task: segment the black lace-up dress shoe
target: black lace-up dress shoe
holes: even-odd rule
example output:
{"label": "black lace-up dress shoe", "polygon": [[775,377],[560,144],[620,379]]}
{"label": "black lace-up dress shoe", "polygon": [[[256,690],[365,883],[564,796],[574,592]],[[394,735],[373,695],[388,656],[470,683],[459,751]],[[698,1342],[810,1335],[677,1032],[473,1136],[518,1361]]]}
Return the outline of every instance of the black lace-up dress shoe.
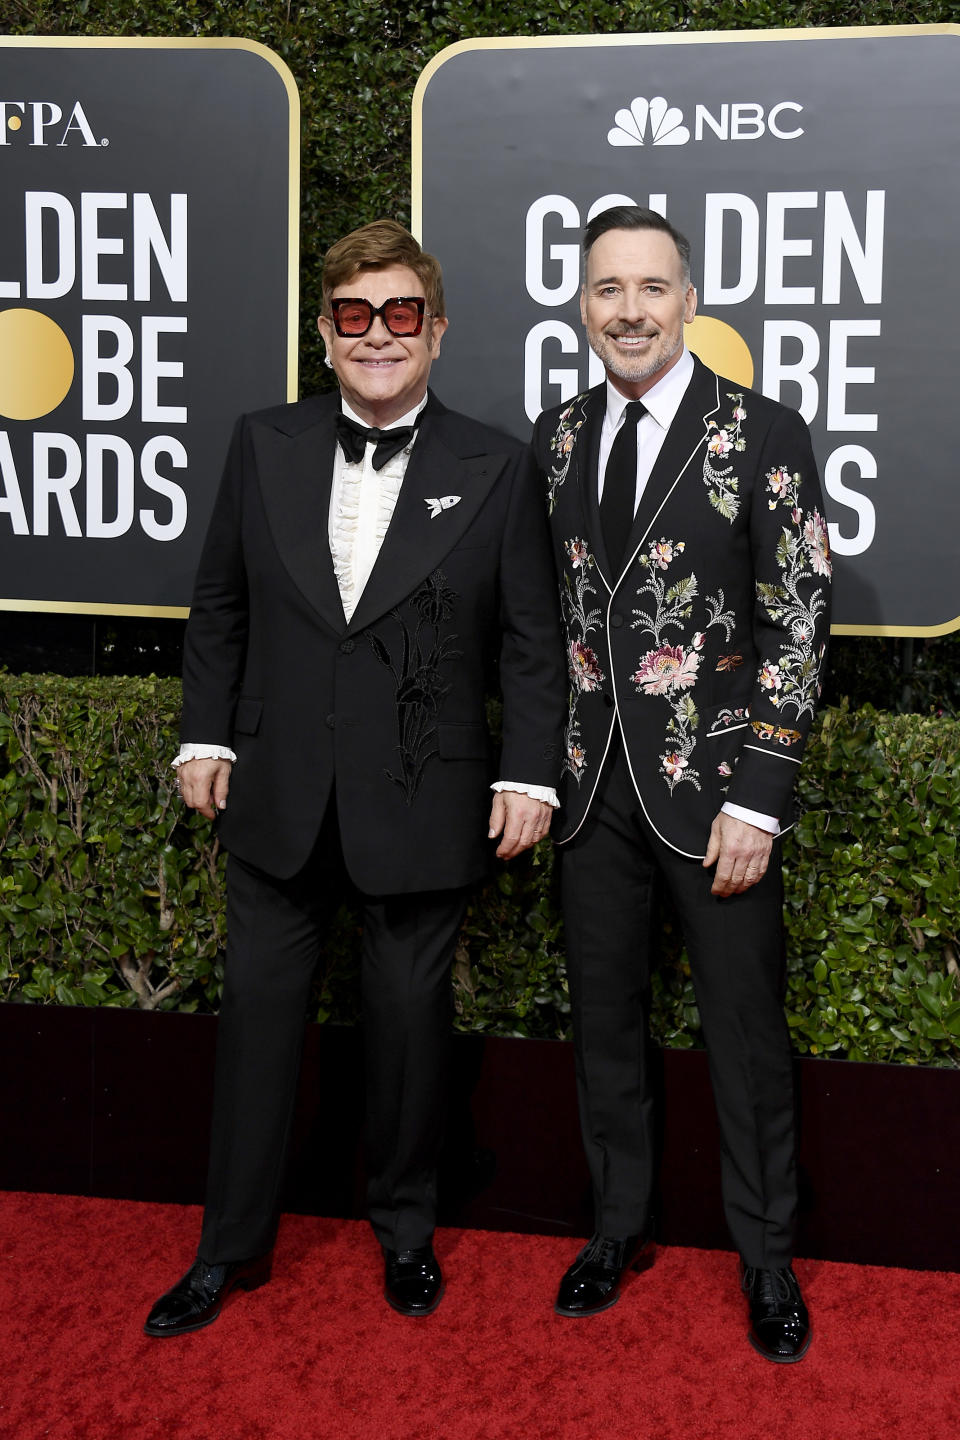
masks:
{"label": "black lace-up dress shoe", "polygon": [[750,1315],[749,1340],[756,1350],[766,1358],[776,1363],[789,1364],[801,1360],[809,1347],[811,1336],[808,1312],[802,1298],[799,1284],[791,1268],[766,1269],[743,1266],[741,1284],[749,1303]]}
{"label": "black lace-up dress shoe", "polygon": [[441,1268],[430,1245],[408,1250],[394,1251],[384,1248],[385,1274],[384,1296],[390,1305],[400,1313],[411,1316],[427,1315],[437,1308],[444,1291]]}
{"label": "black lace-up dress shoe", "polygon": [[618,1301],[622,1280],[628,1268],[645,1269],[652,1259],[652,1244],[643,1242],[640,1236],[614,1237],[594,1235],[562,1278],[554,1311],[563,1316],[578,1317],[597,1313],[610,1307]]}
{"label": "black lace-up dress shoe", "polygon": [[181,1280],[155,1303],[144,1326],[145,1333],[156,1338],[183,1334],[202,1328],[217,1319],[224,1302],[234,1289],[254,1290],[268,1281],[271,1273],[272,1256],[268,1255],[251,1259],[214,1265],[197,1259]]}

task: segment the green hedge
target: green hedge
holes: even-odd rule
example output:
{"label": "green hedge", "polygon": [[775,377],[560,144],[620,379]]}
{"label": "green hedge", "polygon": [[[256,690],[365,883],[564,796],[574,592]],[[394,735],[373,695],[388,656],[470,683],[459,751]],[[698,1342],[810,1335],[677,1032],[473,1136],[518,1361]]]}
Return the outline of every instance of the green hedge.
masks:
{"label": "green hedge", "polygon": [[[222,861],[207,821],[185,814],[173,787],[169,758],[175,751],[180,684],[173,680],[70,679],[0,675],[0,998],[14,1002],[128,1006],[147,1009],[216,1010],[219,995],[223,936]],[[855,1058],[957,1065],[960,1061],[960,988],[956,979],[960,916],[957,835],[960,828],[960,722],[944,719],[831,709],[822,716],[801,774],[802,820],[785,843],[789,969],[787,1010],[797,1052]],[[471,905],[454,966],[458,1021],[462,1029],[543,1037],[568,1035],[569,1009],[550,845],[500,871]],[[654,1028],[664,1043],[679,1048],[700,1044],[699,1019],[675,918],[663,912],[664,957],[655,997]],[[314,1002],[317,1019],[352,1020],[357,1011],[356,915],[345,905],[334,924]]]}

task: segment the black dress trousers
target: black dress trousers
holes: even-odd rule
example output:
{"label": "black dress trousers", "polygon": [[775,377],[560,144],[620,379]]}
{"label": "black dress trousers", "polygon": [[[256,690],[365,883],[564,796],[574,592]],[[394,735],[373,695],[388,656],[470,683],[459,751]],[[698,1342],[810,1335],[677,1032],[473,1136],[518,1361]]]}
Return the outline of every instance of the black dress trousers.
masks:
{"label": "black dress trousers", "polygon": [[[199,1255],[210,1264],[265,1254],[275,1241],[280,1193],[299,1077],[307,999],[328,926],[347,886],[333,804],[310,862],[291,880],[278,880],[230,855],[227,880],[227,959],[219,1023],[208,1187]],[[467,899],[464,889],[395,896],[362,896],[363,941],[362,978],[366,1083],[366,1151],[370,1215],[377,1238],[390,1249],[416,1248],[430,1243],[435,1222],[437,1158],[442,1138],[451,1009],[450,967]]]}
{"label": "black dress trousers", "polygon": [[758,884],[742,894],[720,899],[709,894],[714,872],[672,850],[652,829],[637,798],[620,743],[609,756],[588,818],[577,838],[561,848],[561,872],[582,1132],[594,1189],[597,1231],[614,1237],[642,1233],[648,1223],[654,1176],[654,1124],[647,1023],[652,942],[651,927],[654,885],[666,883],[682,920],[705,1040],[720,1129],[723,1196],[727,1220],[738,1251],[748,1266],[779,1268],[792,1260],[796,1214],[795,1121],[792,1055],[783,1006],[785,975],[780,847],[775,840],[768,872]]}

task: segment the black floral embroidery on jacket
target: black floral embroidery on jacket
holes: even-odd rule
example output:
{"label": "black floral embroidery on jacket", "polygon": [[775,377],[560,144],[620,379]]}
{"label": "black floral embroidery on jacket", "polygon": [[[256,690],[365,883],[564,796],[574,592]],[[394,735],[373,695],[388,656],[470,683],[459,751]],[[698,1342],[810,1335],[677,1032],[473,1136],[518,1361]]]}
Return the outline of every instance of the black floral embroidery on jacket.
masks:
{"label": "black floral embroidery on jacket", "polygon": [[402,790],[407,806],[412,805],[420,786],[427,763],[438,754],[436,720],[443,700],[450,690],[441,672],[440,666],[461,657],[461,652],[453,648],[458,638],[454,633],[440,635],[440,624],[451,617],[457,595],[449,588],[444,573],[438,569],[429,576],[407,602],[419,618],[412,630],[399,607],[388,613],[399,629],[401,643],[399,655],[395,656],[380,636],[368,631],[368,637],[377,659],[392,671],[396,684],[399,774],[385,768],[384,775]]}

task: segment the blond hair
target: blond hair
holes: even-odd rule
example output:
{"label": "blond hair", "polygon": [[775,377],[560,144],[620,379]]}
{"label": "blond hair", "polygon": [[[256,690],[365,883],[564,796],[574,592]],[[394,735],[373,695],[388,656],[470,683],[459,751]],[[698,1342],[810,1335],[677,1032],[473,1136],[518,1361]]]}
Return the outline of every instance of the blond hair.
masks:
{"label": "blond hair", "polygon": [[412,234],[396,221],[384,219],[367,224],[344,237],[331,246],[324,259],[322,273],[322,302],[324,314],[330,315],[330,300],[334,289],[347,283],[360,271],[386,269],[395,266],[403,266],[413,271],[422,284],[429,314],[436,317],[446,316],[441,267],[436,258],[423,250]]}

